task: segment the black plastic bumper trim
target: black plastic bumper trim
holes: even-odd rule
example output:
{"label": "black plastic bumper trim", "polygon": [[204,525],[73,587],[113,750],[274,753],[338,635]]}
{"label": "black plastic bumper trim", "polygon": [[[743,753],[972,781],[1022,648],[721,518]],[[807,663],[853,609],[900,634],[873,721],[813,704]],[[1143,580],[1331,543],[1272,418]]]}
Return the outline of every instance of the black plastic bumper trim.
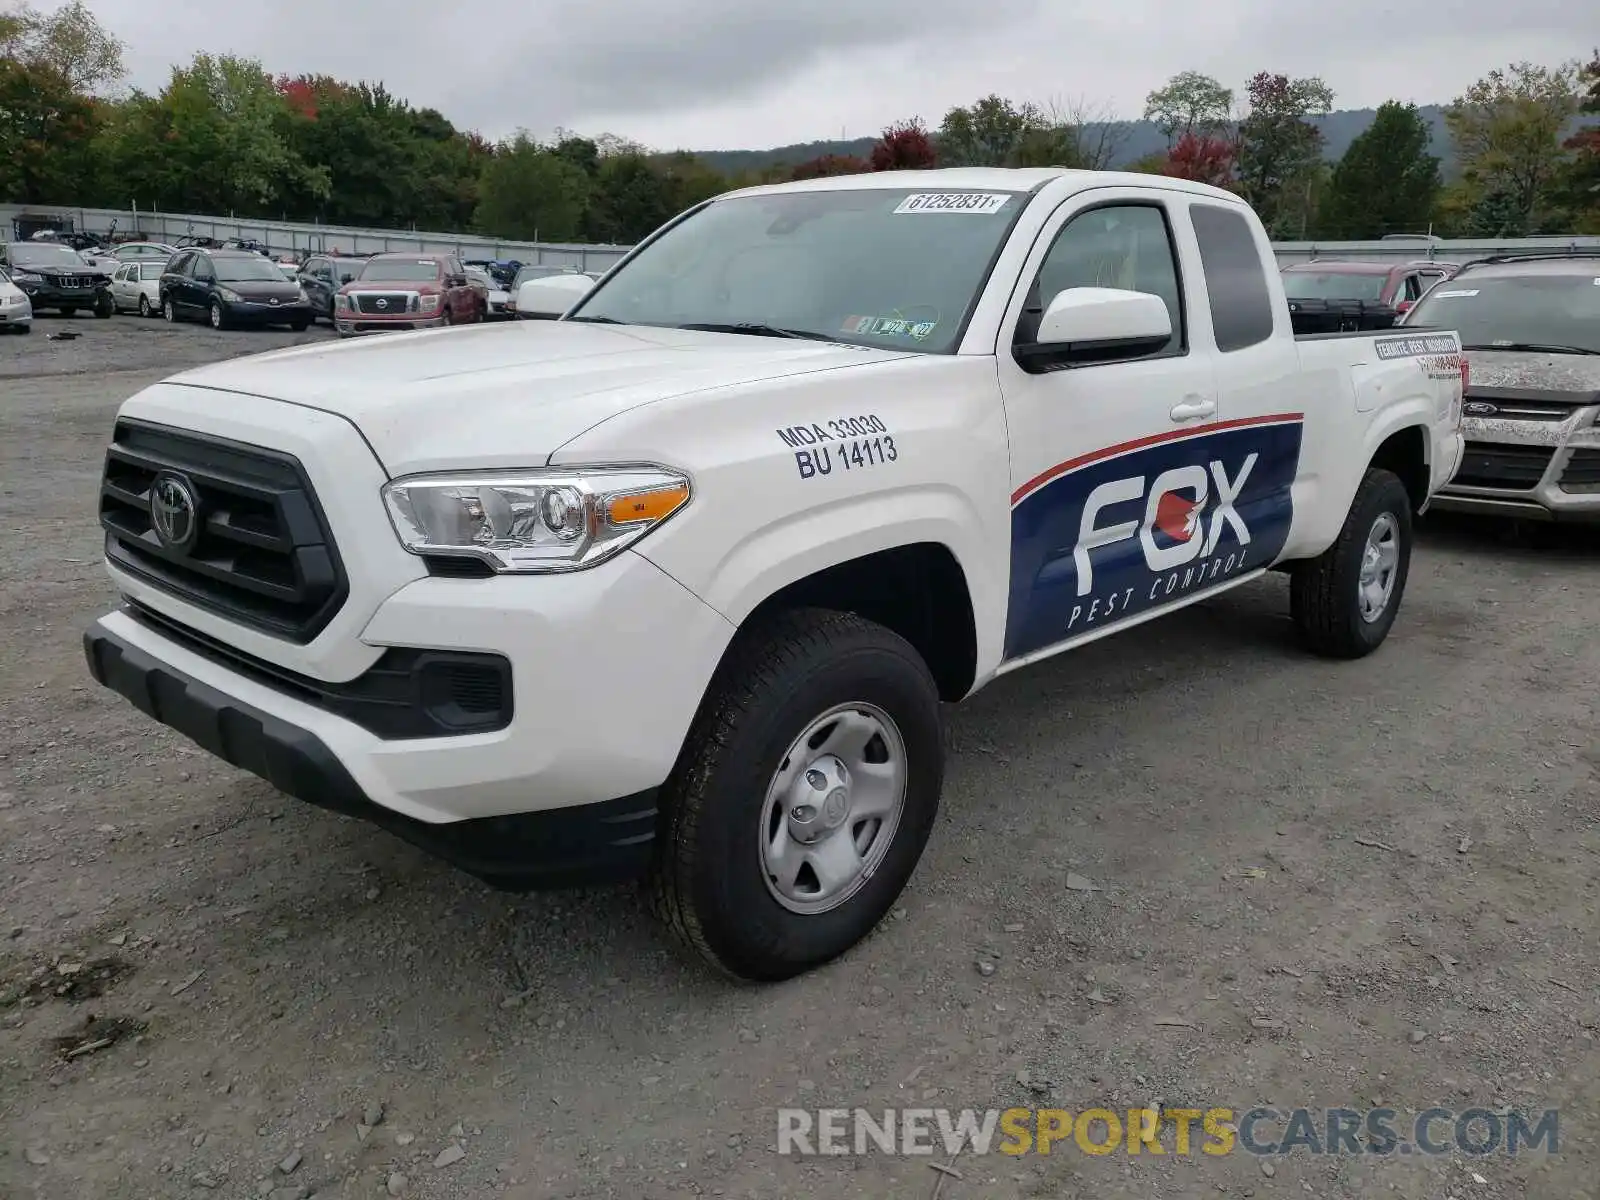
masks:
{"label": "black plastic bumper trim", "polygon": [[649,867],[657,831],[657,788],[596,804],[438,824],[419,821],[376,804],[366,795],[334,753],[314,733],[240,701],[160,661],[96,623],[83,636],[88,667],[96,681],[126,698],[145,714],[183,734],[224,761],[263,778],[288,795],[328,810],[366,820],[500,889],[526,891],[614,882],[638,876]]}

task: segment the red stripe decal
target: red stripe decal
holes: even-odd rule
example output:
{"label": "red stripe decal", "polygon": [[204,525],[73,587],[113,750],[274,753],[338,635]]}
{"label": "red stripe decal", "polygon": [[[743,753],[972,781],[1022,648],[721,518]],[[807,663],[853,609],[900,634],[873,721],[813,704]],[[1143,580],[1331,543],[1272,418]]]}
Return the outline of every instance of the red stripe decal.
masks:
{"label": "red stripe decal", "polygon": [[1100,449],[1056,465],[1036,476],[1014,492],[1012,498],[1013,506],[1032,493],[1062,475],[1098,461],[1154,445],[1244,427],[1303,421],[1304,413],[1281,413],[1223,421],[1185,429],[1178,429],[1133,440]]}

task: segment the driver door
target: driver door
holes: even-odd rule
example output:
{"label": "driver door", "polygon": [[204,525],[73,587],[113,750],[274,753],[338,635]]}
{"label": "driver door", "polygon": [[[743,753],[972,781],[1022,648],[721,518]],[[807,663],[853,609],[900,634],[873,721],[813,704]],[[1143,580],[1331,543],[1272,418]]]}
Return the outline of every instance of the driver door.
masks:
{"label": "driver door", "polygon": [[[1198,589],[1208,534],[1204,513],[1217,496],[1204,434],[1215,417],[1218,399],[1212,355],[1206,345],[1190,345],[1181,251],[1188,224],[1170,209],[1170,193],[1134,187],[1096,189],[1067,201],[1040,233],[1023,273],[1027,291],[1014,296],[1002,328],[997,360],[1010,437],[1012,503],[1010,596],[1004,656],[1011,661],[1042,657],[1182,601]],[[1012,353],[1013,345],[1032,341],[1044,308],[1062,289],[1104,286],[1156,294],[1166,301],[1173,335],[1154,353],[1024,368]]]}

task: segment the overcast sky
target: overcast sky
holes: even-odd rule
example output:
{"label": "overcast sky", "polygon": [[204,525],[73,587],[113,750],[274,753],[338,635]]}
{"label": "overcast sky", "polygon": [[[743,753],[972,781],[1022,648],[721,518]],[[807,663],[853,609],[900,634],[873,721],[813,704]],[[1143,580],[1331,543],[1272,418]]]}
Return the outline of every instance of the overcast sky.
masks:
{"label": "overcast sky", "polygon": [[1484,72],[1522,58],[1545,63],[1588,56],[1598,35],[1592,0],[1458,0],[1450,6],[1395,0],[1341,0],[1326,5],[1273,0],[791,0],[276,0],[261,4],[210,0],[88,0],[97,17],[126,42],[130,82],[151,91],[162,87],[172,66],[203,50],[253,56],[270,71],[382,80],[392,92],[493,139],[523,128],[542,138],[560,126],[590,134],[613,132],[657,148],[732,149],[871,135],[898,118],[918,114],[934,126],[947,109],[993,91],[1018,100],[1089,105],[1137,117],[1146,94],[1180,69],[1199,69],[1238,89],[1257,69],[1324,77],[1339,107],[1369,107],[1391,98],[1426,103],[1447,101]]}

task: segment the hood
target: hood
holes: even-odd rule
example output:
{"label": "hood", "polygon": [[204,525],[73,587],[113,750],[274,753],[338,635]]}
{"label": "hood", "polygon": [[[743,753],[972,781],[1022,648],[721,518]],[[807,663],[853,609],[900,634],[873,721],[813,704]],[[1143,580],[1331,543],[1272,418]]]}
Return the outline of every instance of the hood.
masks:
{"label": "hood", "polygon": [[1591,356],[1521,351],[1472,350],[1464,353],[1470,364],[1469,393],[1484,389],[1515,389],[1531,391],[1596,394],[1592,400],[1577,399],[1579,403],[1600,402],[1600,355]]}
{"label": "hood", "polygon": [[443,289],[442,281],[436,279],[431,280],[402,280],[388,281],[366,280],[351,280],[338,289],[345,294],[357,292],[415,292],[421,295],[440,294]]}
{"label": "hood", "polygon": [[639,406],[694,392],[914,357],[908,353],[819,342],[704,332],[552,321],[484,324],[298,347],[207,365],[175,376],[167,382],[257,395],[292,402],[345,417],[361,430],[391,475],[458,469],[465,464],[488,469],[542,465],[561,445],[605,420]]}

